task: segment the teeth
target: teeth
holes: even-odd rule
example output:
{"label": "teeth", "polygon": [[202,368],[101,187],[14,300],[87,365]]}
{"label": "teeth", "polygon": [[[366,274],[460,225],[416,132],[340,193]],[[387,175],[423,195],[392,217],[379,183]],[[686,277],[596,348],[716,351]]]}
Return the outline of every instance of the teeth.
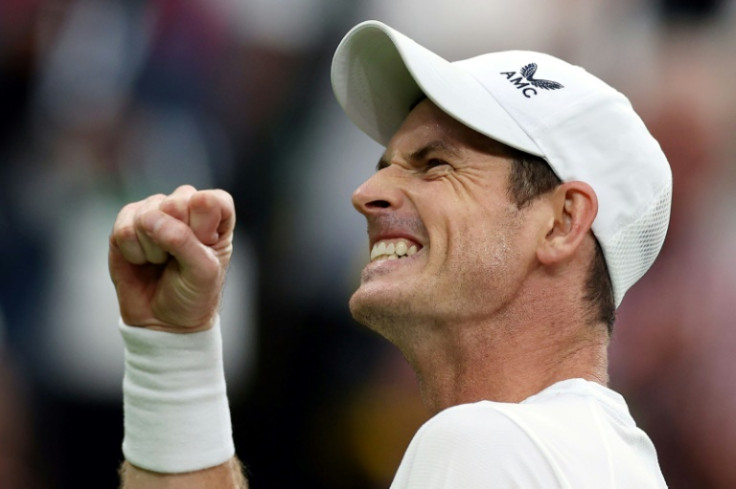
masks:
{"label": "teeth", "polygon": [[410,245],[404,240],[400,240],[395,242],[387,242],[383,241],[375,244],[371,251],[370,258],[372,262],[379,259],[388,259],[390,260],[413,255],[419,250],[416,245]]}
{"label": "teeth", "polygon": [[379,256],[384,255],[386,250],[386,244],[383,242],[381,242],[376,245],[373,248],[371,252],[371,261],[373,260]]}

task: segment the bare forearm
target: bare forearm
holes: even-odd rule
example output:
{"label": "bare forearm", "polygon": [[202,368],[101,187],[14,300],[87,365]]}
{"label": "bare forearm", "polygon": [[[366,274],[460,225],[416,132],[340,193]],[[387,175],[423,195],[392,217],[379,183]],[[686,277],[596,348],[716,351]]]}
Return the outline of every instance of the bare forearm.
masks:
{"label": "bare forearm", "polygon": [[248,484],[243,472],[242,465],[236,456],[227,462],[218,466],[198,471],[179,474],[164,474],[152,472],[136,467],[128,462],[124,462],[120,469],[121,484],[120,489],[200,489],[204,488],[219,489],[248,489]]}

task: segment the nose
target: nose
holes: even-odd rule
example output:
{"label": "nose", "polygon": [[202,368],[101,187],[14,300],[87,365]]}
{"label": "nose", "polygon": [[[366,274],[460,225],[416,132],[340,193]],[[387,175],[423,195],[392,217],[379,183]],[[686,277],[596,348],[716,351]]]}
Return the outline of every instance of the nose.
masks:
{"label": "nose", "polygon": [[387,209],[397,209],[402,205],[403,199],[403,193],[400,188],[397,181],[396,175],[392,175],[395,171],[392,165],[378,171],[364,182],[353,192],[352,199],[353,206],[362,214],[366,216],[379,213]]}

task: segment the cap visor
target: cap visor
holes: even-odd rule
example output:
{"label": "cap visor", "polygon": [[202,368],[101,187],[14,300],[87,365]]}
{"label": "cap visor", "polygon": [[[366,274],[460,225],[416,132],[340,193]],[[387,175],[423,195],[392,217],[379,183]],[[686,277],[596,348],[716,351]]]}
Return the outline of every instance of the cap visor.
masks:
{"label": "cap visor", "polygon": [[533,154],[542,155],[538,147],[507,113],[486,88],[468,73],[393,29],[377,21],[367,21],[353,28],[340,43],[333,58],[331,74],[332,84],[337,100],[351,120],[370,137],[385,146],[399,128],[415,103],[425,95],[446,113],[470,128],[508,145]]}

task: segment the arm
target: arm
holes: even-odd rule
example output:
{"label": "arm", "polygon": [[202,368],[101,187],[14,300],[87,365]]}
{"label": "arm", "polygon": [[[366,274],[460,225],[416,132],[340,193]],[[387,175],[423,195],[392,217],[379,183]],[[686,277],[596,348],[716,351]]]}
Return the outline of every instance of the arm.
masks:
{"label": "arm", "polygon": [[[230,260],[235,219],[234,206],[230,195],[220,190],[197,191],[192,187],[184,185],[168,196],[158,195],[124,207],[118,215],[110,240],[109,263],[111,277],[115,285],[122,320],[132,330],[146,332],[143,343],[136,344],[137,352],[126,339],[126,442],[123,447],[127,458],[138,460],[149,470],[162,466],[161,472],[146,470],[126,461],[121,469],[122,487],[128,489],[150,489],[204,487],[240,489],[246,487],[239,461],[229,455],[188,470],[168,470],[161,461],[151,460],[151,453],[165,453],[178,460],[176,452],[189,445],[185,460],[196,459],[199,440],[185,440],[186,444],[170,442],[172,438],[188,432],[187,427],[169,423],[168,431],[160,429],[158,419],[169,419],[165,401],[186,386],[188,369],[176,370],[190,355],[178,355],[175,346],[180,338],[191,348],[186,338],[201,336],[188,334],[208,331],[215,323],[226,272]],[[172,392],[166,389],[163,396],[159,384],[165,389],[172,375],[177,375]],[[204,351],[193,355],[206,360],[208,352]],[[141,417],[144,424],[136,426],[129,423]],[[136,447],[148,448],[150,452],[142,454]],[[159,376],[167,369],[167,379]],[[144,419],[153,412],[154,420]],[[226,407],[226,397],[220,401]],[[188,407],[183,400],[183,412]],[[230,414],[225,410],[228,424]],[[146,356],[149,349],[155,353]],[[190,371],[196,377],[198,370]],[[206,420],[208,416],[196,418]]]}
{"label": "arm", "polygon": [[248,489],[248,484],[243,474],[242,465],[236,456],[227,462],[218,466],[199,471],[180,474],[162,474],[148,471],[136,467],[128,462],[124,462],[120,469],[121,489],[199,489],[205,487],[209,487],[221,489]]}

